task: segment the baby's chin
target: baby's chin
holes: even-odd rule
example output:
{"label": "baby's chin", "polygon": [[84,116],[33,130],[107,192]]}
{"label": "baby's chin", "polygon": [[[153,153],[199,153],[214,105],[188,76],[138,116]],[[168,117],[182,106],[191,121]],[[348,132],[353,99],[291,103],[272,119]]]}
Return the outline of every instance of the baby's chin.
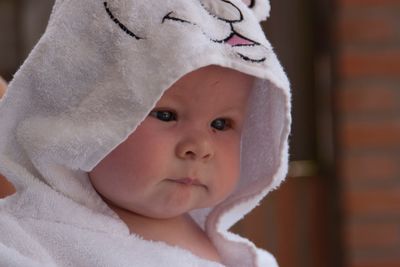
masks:
{"label": "baby's chin", "polygon": [[212,208],[224,201],[222,200],[212,205],[207,205],[195,207],[190,209],[180,210],[170,210],[144,212],[138,212],[133,210],[130,212],[137,214],[137,215],[152,219],[165,220],[173,219],[175,218],[187,216],[193,211],[210,208]]}
{"label": "baby's chin", "polygon": [[112,208],[115,212],[120,213],[121,211],[125,213],[129,213],[130,216],[141,217],[145,219],[162,220],[168,220],[188,216],[191,211],[198,210],[203,208],[207,208],[214,207],[211,205],[202,206],[198,206],[188,209],[180,209],[176,207],[157,209],[137,209],[133,208],[128,205],[116,205],[114,204]]}
{"label": "baby's chin", "polygon": [[177,210],[179,209],[169,210],[158,210],[144,211],[140,211],[130,210],[130,212],[135,214],[138,216],[140,216],[151,219],[165,220],[172,219],[184,216],[186,216],[193,210],[201,209],[196,207],[196,208],[191,209]]}
{"label": "baby's chin", "polygon": [[171,219],[184,216],[195,210],[208,208],[212,208],[218,205],[228,198],[230,194],[211,195],[205,196],[200,193],[200,197],[186,198],[178,198],[168,202],[169,199],[160,199],[156,200],[152,203],[145,201],[134,201],[133,198],[130,202],[128,199],[123,200],[119,198],[108,197],[100,194],[104,202],[115,212],[121,217],[141,217],[145,219],[157,219],[162,220]]}

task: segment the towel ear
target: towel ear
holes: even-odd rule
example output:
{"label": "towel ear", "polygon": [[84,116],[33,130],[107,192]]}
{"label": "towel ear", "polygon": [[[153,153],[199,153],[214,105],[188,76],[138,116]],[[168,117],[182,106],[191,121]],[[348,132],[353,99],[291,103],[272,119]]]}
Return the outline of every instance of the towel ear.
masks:
{"label": "towel ear", "polygon": [[255,15],[259,20],[259,21],[263,21],[267,19],[269,17],[270,11],[270,1],[268,0],[241,0],[251,9],[252,9]]}

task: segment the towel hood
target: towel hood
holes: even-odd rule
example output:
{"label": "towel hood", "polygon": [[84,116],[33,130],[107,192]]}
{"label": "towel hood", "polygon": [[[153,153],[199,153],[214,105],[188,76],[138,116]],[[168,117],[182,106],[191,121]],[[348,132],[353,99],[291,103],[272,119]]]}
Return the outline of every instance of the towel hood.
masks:
{"label": "towel hood", "polygon": [[260,21],[267,19],[269,12],[269,0],[112,0],[106,1],[56,0],[46,31],[16,74],[0,104],[0,172],[11,181],[19,192],[39,183],[96,212],[103,212],[104,207],[99,208],[99,197],[91,185],[86,174],[111,151],[128,137],[148,114],[165,90],[187,73],[208,65],[218,65],[256,76],[256,81],[250,97],[250,106],[243,133],[241,147],[241,170],[239,186],[227,199],[215,207],[193,211],[192,215],[200,225],[210,233],[216,232],[214,240],[218,244],[218,238],[230,238],[226,231],[258,204],[260,200],[284,180],[288,164],[288,137],[291,122],[289,82],[271,46],[260,27]]}

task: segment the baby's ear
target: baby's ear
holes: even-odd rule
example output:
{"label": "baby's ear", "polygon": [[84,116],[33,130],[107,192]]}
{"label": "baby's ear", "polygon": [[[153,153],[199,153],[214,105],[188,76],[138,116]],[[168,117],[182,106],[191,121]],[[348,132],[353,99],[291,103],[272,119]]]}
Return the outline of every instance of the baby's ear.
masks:
{"label": "baby's ear", "polygon": [[270,1],[268,0],[242,0],[254,13],[256,17],[257,17],[259,21],[263,21],[267,19],[269,17],[270,11]]}

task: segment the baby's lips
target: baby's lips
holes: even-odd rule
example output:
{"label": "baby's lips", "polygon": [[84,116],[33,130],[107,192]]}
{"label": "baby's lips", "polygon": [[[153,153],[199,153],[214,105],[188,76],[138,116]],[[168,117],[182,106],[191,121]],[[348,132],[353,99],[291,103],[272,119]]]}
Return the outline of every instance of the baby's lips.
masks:
{"label": "baby's lips", "polygon": [[184,177],[186,178],[181,178],[177,180],[180,184],[181,183],[188,185],[201,185],[201,183],[196,179],[195,179],[188,177]]}
{"label": "baby's lips", "polygon": [[188,185],[192,185],[194,183],[192,179],[190,178],[179,178],[181,179],[177,179],[176,181],[183,184]]}
{"label": "baby's lips", "polygon": [[168,180],[178,183],[186,185],[200,185],[198,186],[202,185],[200,181],[197,179],[189,177],[182,177],[184,178],[180,178],[168,179]]}

